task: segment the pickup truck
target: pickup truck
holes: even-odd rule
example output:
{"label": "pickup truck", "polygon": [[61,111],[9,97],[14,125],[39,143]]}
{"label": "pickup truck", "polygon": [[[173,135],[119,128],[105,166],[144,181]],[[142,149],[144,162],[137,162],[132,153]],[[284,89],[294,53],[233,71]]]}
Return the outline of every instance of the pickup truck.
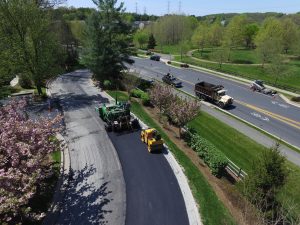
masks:
{"label": "pickup truck", "polygon": [[168,73],[167,75],[163,76],[162,81],[166,83],[167,84],[171,85],[177,88],[181,88],[182,86],[182,82],[180,81],[172,75],[171,75]]}
{"label": "pickup truck", "polygon": [[272,96],[276,94],[277,94],[277,92],[270,89],[267,89],[264,85],[264,84],[262,80],[255,80],[251,83],[250,88],[251,89],[254,91],[262,92],[264,94],[268,95],[272,95]]}
{"label": "pickup truck", "polygon": [[227,95],[226,96],[226,91],[222,85],[216,85],[208,83],[203,81],[204,82],[202,82],[195,84],[195,95],[201,99],[212,102],[216,104],[221,108],[224,108],[232,104],[233,104],[233,98]]}

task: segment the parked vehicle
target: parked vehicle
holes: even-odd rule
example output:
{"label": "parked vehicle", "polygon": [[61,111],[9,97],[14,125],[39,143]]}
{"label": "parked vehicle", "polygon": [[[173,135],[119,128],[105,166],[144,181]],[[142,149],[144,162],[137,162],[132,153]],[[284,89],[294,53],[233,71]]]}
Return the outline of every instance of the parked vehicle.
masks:
{"label": "parked vehicle", "polygon": [[150,129],[142,130],[141,133],[141,141],[147,144],[148,148],[148,151],[151,153],[155,151],[162,151],[164,147],[164,145],[163,147],[164,142],[161,137],[161,136],[157,130],[152,128]]}
{"label": "parked vehicle", "polygon": [[96,111],[100,112],[99,113],[100,118],[105,122],[105,129],[109,132],[113,131],[117,132],[125,130],[131,130],[138,129],[140,126],[138,120],[132,116],[131,117],[130,110],[130,103],[120,102],[114,105],[108,106],[105,105],[105,104],[100,107],[96,107]]}
{"label": "parked vehicle", "polygon": [[222,85],[216,85],[205,82],[200,82],[195,85],[195,95],[201,99],[212,102],[216,104],[221,108],[224,108],[228,106],[233,104],[233,98],[227,95],[226,96],[226,91]]}
{"label": "parked vehicle", "polygon": [[167,75],[163,76],[163,79],[162,77],[163,82],[164,82],[177,88],[183,87],[182,86],[182,82],[180,81],[172,75],[171,76],[169,72]]}
{"label": "parked vehicle", "polygon": [[264,94],[269,95],[273,95],[277,94],[277,91],[271,90],[272,89],[267,89],[264,85],[264,84],[262,80],[255,80],[251,83],[250,88],[254,91],[262,92]]}
{"label": "parked vehicle", "polygon": [[184,64],[180,64],[180,67],[185,68],[189,68],[189,65],[185,63]]}
{"label": "parked vehicle", "polygon": [[151,57],[150,55],[150,60],[159,61],[160,61],[160,58],[162,58],[158,55],[152,55]]}

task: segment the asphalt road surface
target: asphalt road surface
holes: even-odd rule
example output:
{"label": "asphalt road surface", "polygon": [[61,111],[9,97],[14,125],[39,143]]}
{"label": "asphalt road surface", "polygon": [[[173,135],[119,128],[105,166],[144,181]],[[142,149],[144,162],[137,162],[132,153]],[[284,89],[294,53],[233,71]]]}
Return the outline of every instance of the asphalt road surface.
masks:
{"label": "asphalt road surface", "polygon": [[145,144],[140,141],[140,131],[136,132],[120,134],[116,133],[110,133],[109,135],[118,153],[121,162],[126,183],[127,208],[126,215],[126,225],[136,224],[145,225],[187,225],[189,224],[184,202],[178,183],[174,174],[163,154],[163,153],[150,154]]}
{"label": "asphalt road surface", "polygon": [[165,158],[162,154],[149,154],[145,145],[141,143],[138,132],[121,135],[110,133],[111,140],[105,131],[104,125],[93,107],[109,101],[100,95],[98,90],[91,85],[89,71],[83,70],[60,76],[52,85],[51,91],[54,97],[59,99],[64,111],[67,139],[70,148],[71,174],[69,185],[62,203],[61,212],[55,224],[79,224],[86,225],[93,224],[130,225],[134,224],[143,225],[188,225],[188,219],[183,197],[178,183],[174,174]]}
{"label": "asphalt road surface", "polygon": [[89,71],[83,70],[60,76],[52,85],[51,90],[54,97],[59,99],[63,108],[66,127],[66,138],[69,143],[71,169],[70,180],[65,196],[62,200],[61,212],[55,224],[76,224],[80,225],[101,224],[108,224],[121,225],[125,224],[126,200],[125,184],[121,167],[117,155],[116,151],[107,134],[102,123],[94,109],[94,107],[97,103],[109,101],[100,96],[96,88],[91,87]]}
{"label": "asphalt road surface", "polygon": [[194,95],[194,84],[198,82],[205,81],[210,83],[223,85],[227,91],[227,94],[234,98],[234,103],[230,108],[226,109],[233,114],[241,118],[290,143],[300,148],[300,108],[285,103],[280,97],[276,96],[275,98],[256,92],[250,90],[249,86],[223,78],[202,72],[197,71],[190,69],[181,69],[168,66],[161,62],[152,61],[148,59],[135,58],[135,63],[131,67],[142,76],[146,76],[161,80],[162,76],[169,72],[173,75],[182,80],[183,84],[182,90]]}

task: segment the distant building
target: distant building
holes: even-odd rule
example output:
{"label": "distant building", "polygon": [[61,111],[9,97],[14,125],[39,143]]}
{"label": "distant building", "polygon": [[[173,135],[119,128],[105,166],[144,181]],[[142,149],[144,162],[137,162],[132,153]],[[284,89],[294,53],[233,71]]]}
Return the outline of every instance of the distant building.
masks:
{"label": "distant building", "polygon": [[152,23],[152,21],[137,21],[133,22],[133,28],[138,29],[144,29],[144,28]]}

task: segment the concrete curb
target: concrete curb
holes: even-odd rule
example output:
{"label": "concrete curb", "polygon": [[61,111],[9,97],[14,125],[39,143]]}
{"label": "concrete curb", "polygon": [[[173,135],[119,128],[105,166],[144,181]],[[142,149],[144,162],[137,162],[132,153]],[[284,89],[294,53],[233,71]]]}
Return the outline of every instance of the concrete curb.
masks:
{"label": "concrete curb", "polygon": [[[199,212],[197,205],[190,188],[189,185],[188,180],[185,175],[183,171],[183,169],[176,160],[166,144],[164,144],[165,148],[167,154],[164,154],[164,156],[168,162],[177,180],[182,193],[185,204],[190,225],[201,225],[203,224]],[[145,124],[145,123],[132,113],[132,115],[138,119],[140,124],[144,130],[150,127]]]}
{"label": "concrete curb", "polygon": [[279,93],[279,96],[287,103],[296,107],[300,108],[300,104],[297,103],[292,101],[282,94]]}
{"label": "concrete curb", "polygon": [[[60,147],[61,145],[61,156],[60,173],[55,190],[54,196],[50,207],[44,220],[42,224],[45,225],[56,224],[57,221],[60,214],[61,208],[61,204],[62,204],[65,193],[69,184],[69,182],[71,167],[70,155],[69,150],[68,143],[62,134],[58,133],[55,137],[61,142]],[[47,87],[46,92],[47,96],[51,97],[52,95],[51,90],[50,92],[50,87],[52,84],[53,80],[51,80],[51,81],[47,83]]]}
{"label": "concrete curb", "polygon": [[65,195],[65,193],[69,183],[70,169],[70,158],[68,144],[63,136],[59,133],[55,136],[61,143],[61,158],[60,171],[60,175],[56,186],[54,195],[53,200],[45,218],[42,224],[45,225],[56,224],[57,221],[60,214],[61,206],[62,201]]}

